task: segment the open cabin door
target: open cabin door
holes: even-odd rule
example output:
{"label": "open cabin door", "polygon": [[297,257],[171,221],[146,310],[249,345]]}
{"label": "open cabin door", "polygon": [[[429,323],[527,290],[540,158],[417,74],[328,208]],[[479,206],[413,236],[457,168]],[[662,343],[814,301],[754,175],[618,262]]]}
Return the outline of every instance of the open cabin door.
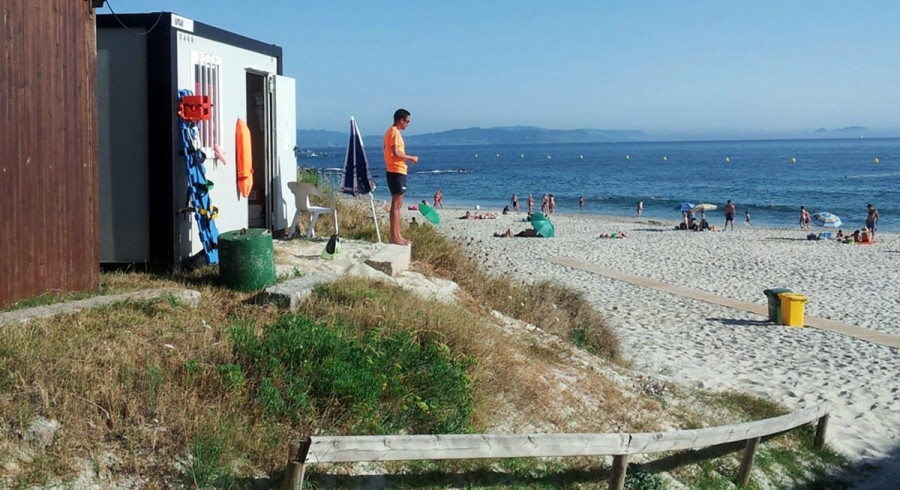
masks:
{"label": "open cabin door", "polygon": [[296,108],[295,79],[278,75],[268,75],[269,96],[265,98],[272,104],[267,109],[268,126],[266,132],[266,170],[268,178],[268,218],[267,227],[275,231],[285,230],[290,222],[295,210],[294,198],[286,184],[297,179],[296,159],[294,149],[296,145]]}

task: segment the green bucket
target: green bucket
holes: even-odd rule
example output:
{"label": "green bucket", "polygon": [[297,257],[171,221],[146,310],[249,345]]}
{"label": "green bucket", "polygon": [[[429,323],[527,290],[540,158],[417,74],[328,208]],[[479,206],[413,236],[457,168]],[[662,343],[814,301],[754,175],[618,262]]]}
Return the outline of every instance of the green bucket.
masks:
{"label": "green bucket", "polygon": [[226,232],[219,235],[218,245],[219,255],[219,270],[220,278],[226,286],[232,289],[245,292],[257,290],[276,283],[273,241],[271,233],[268,229],[244,229]]}

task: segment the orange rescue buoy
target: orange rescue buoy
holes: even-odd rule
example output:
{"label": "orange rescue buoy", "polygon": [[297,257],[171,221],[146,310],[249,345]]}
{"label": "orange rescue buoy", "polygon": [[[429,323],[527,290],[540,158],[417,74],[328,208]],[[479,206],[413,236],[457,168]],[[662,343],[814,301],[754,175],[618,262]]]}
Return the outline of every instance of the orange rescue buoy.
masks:
{"label": "orange rescue buoy", "polygon": [[253,186],[253,177],[252,148],[249,128],[245,122],[238,118],[236,128],[236,159],[237,183],[238,189],[241,195],[247,199]]}

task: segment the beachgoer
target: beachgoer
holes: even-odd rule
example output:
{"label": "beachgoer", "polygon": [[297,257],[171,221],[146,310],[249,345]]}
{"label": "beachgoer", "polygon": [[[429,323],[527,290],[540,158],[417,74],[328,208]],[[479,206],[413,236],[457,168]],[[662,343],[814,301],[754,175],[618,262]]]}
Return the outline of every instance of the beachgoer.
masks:
{"label": "beachgoer", "polygon": [[751,216],[748,209],[745,212],[745,225],[750,226],[751,224]]}
{"label": "beachgoer", "polygon": [[527,211],[529,215],[533,213],[534,201],[533,195],[531,194],[530,193],[527,199]]}
{"label": "beachgoer", "polygon": [[735,216],[736,210],[735,206],[731,200],[727,200],[724,212],[725,212],[725,224],[724,228],[726,231],[730,221],[732,229],[733,231],[734,226]]}
{"label": "beachgoer", "polygon": [[872,236],[870,232],[867,228],[864,228],[860,231],[859,236],[857,242],[862,243],[871,243],[872,241]]}
{"label": "beachgoer", "polygon": [[390,244],[411,245],[411,242],[402,236],[400,230],[401,212],[403,201],[403,196],[407,188],[407,161],[418,164],[418,156],[406,154],[404,141],[400,132],[409,126],[411,113],[404,109],[398,109],[394,114],[394,123],[385,133],[383,139],[383,154],[386,166],[386,178],[391,195],[390,220]]}
{"label": "beachgoer", "polygon": [[493,233],[493,237],[504,237],[508,238],[513,237],[539,237],[540,235],[532,227],[515,234],[511,233],[511,229],[507,229],[506,232],[497,232]]}
{"label": "beachgoer", "polygon": [[543,194],[542,198],[541,211],[544,215],[548,214],[548,206],[549,200],[547,194]]}
{"label": "beachgoer", "polygon": [[519,212],[519,207],[518,198],[516,194],[514,193],[511,198],[512,205],[515,212]]}
{"label": "beachgoer", "polygon": [[503,216],[504,215],[508,215],[510,211],[510,209],[508,205],[505,205],[502,211]]}
{"label": "beachgoer", "polygon": [[439,189],[435,192],[434,197],[434,203],[433,207],[436,208],[443,208],[442,201],[442,191],[443,190]]}
{"label": "beachgoer", "polygon": [[642,215],[643,208],[643,204],[642,201],[638,201],[637,204],[637,216],[639,219]]}
{"label": "beachgoer", "polygon": [[549,213],[551,214],[554,212],[556,203],[554,194],[550,194],[548,200],[549,198]]}
{"label": "beachgoer", "polygon": [[868,213],[866,219],[866,226],[870,231],[872,241],[874,241],[875,236],[876,226],[879,220],[878,210],[871,204],[867,204],[867,209]]}
{"label": "beachgoer", "polygon": [[799,219],[801,228],[810,228],[810,221],[811,217],[809,211],[804,206],[800,206],[800,217]]}
{"label": "beachgoer", "polygon": [[584,200],[583,196],[580,196],[579,199],[579,208],[582,209],[583,209],[584,205]]}

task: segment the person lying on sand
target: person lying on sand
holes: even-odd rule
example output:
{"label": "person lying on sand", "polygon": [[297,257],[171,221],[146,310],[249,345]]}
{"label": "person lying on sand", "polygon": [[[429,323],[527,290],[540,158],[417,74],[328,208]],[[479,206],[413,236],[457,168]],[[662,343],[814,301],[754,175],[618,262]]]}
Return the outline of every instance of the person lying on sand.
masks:
{"label": "person lying on sand", "polygon": [[496,219],[496,213],[489,212],[482,214],[474,214],[467,210],[465,215],[458,219],[470,219],[468,220],[477,219]]}
{"label": "person lying on sand", "polygon": [[540,235],[533,229],[530,228],[515,234],[511,233],[511,229],[507,229],[506,232],[493,234],[494,237],[504,237],[508,238],[513,237],[539,237]]}
{"label": "person lying on sand", "polygon": [[600,235],[600,238],[626,238],[627,236],[625,232],[621,230],[619,230],[619,231],[611,233],[605,233]]}

